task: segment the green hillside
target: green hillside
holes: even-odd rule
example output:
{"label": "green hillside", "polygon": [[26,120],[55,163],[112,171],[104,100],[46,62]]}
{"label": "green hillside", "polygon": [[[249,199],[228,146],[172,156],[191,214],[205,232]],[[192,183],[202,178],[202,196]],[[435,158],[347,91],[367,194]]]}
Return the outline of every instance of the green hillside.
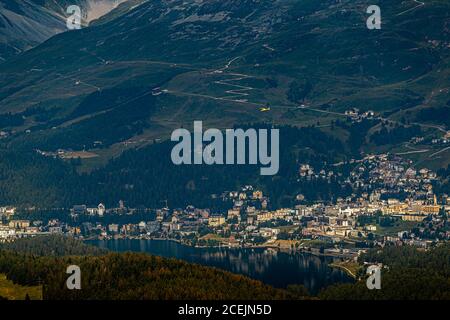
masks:
{"label": "green hillside", "polygon": [[450,298],[450,273],[449,275],[450,252],[448,243],[425,251],[412,246],[398,247],[388,247],[381,249],[373,249],[357,259],[362,267],[364,262],[372,264],[376,263],[380,263],[384,266],[381,272],[381,290],[368,290],[366,284],[367,277],[364,273],[357,275],[362,278],[355,284],[339,284],[331,286],[323,290],[319,295],[320,299],[337,300],[447,300]]}
{"label": "green hillside", "polygon": [[[156,114],[143,116],[147,123],[144,138],[153,133],[164,135],[163,127],[171,128],[196,116],[212,122],[219,118],[229,123],[265,118],[275,122],[302,124],[310,118],[332,118],[339,115],[294,109],[300,101],[326,111],[341,112],[352,107],[389,114],[392,119],[400,119],[407,110],[413,113],[407,116],[412,119],[417,110],[433,106],[443,108],[448,99],[448,50],[449,38],[447,22],[449,9],[446,1],[428,1],[425,6],[400,14],[415,4],[406,2],[378,1],[383,10],[383,29],[372,31],[365,28],[365,1],[260,1],[256,4],[251,1],[236,1],[202,3],[175,1],[151,1],[113,19],[105,17],[109,22],[78,31],[61,34],[35,49],[0,67],[2,74],[0,96],[3,112],[17,112],[38,106],[47,110],[45,119],[29,118],[21,129],[41,129],[35,124],[44,122],[48,127],[58,125],[56,130],[44,134],[60,136],[88,119],[75,116],[74,110],[99,91],[129,91],[120,98],[105,94],[89,114],[98,119],[97,109],[114,109],[119,100],[141,95],[143,87],[148,91],[155,87],[168,89],[169,93],[158,97],[157,104],[162,107]],[[225,92],[234,88],[222,82],[236,77],[233,73],[245,74],[245,79],[227,83],[251,87],[246,96],[236,97]],[[272,104],[272,112],[266,116],[258,112],[258,105]],[[119,136],[112,139],[117,143],[126,138]],[[290,110],[294,110],[295,116],[286,116]],[[127,118],[123,124],[134,126]],[[292,94],[297,89],[304,96]],[[178,4],[184,10],[175,10]],[[247,103],[236,101],[246,99]]]}
{"label": "green hillside", "polygon": [[[83,185],[77,173],[97,172],[104,181],[116,163],[103,170],[110,160],[118,158],[125,150],[146,148],[154,142],[167,139],[173,129],[192,126],[193,120],[204,120],[205,126],[223,128],[260,123],[278,126],[317,127],[320,132],[342,143],[342,148],[326,160],[331,161],[357,157],[362,153],[392,152],[402,154],[418,163],[426,163],[434,169],[448,166],[450,150],[431,143],[433,139],[443,137],[448,128],[450,78],[449,55],[450,36],[448,23],[450,8],[448,1],[429,0],[420,5],[413,1],[376,1],[382,10],[382,30],[368,30],[366,9],[372,2],[361,0],[324,1],[302,0],[156,1],[122,5],[90,27],[57,35],[39,46],[0,65],[0,129],[7,134],[0,140],[5,159],[29,159],[35,151],[52,152],[62,149],[70,152],[66,158],[85,158],[74,166],[38,156],[35,161],[43,164],[40,170],[25,163],[11,172],[11,167],[5,166],[4,201],[16,203],[24,197],[24,189],[28,198],[46,199],[49,204],[71,193],[72,187],[59,188],[63,182],[51,179],[63,176],[69,186]],[[361,112],[372,110],[375,114],[372,120],[351,124],[345,111],[357,107]],[[407,141],[416,136],[424,137],[424,142],[412,153]],[[113,186],[129,184],[123,175],[129,168],[121,164],[121,173]],[[81,193],[89,199],[94,184],[88,183]],[[97,200],[104,194],[97,182]],[[323,160],[321,152],[314,156]],[[32,189],[37,185],[44,187],[39,190]],[[262,106],[271,110],[262,113]],[[297,156],[291,166],[302,158]],[[285,149],[293,144],[286,142]]]}
{"label": "green hillside", "polygon": [[8,280],[4,274],[0,274],[0,300],[4,299],[11,300],[23,300],[27,299],[34,300],[42,300],[42,286],[23,286],[15,284],[12,281]]}

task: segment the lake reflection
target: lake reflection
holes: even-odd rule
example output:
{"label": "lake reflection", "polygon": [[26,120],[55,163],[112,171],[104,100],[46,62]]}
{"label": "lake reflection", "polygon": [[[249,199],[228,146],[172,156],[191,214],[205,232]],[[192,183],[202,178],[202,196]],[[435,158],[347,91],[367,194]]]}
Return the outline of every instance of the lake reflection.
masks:
{"label": "lake reflection", "polygon": [[145,252],[155,255],[180,259],[190,262],[210,266],[245,275],[277,287],[284,288],[289,284],[304,284],[312,294],[317,293],[320,289],[337,282],[350,282],[354,280],[341,270],[327,266],[335,258],[329,257],[320,257],[305,253],[290,253],[269,251],[265,249],[240,249],[218,248],[196,248],[183,245],[172,241],[160,240],[121,240],[104,240],[89,241],[89,243],[118,252],[130,251],[137,252]]}

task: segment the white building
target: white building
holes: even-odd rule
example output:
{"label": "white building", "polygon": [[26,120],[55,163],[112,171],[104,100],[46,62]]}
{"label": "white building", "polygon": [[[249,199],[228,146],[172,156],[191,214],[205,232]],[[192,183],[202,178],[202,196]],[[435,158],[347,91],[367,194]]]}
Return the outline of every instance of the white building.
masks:
{"label": "white building", "polygon": [[105,213],[106,209],[104,204],[100,203],[98,206],[98,214],[99,216],[103,216]]}
{"label": "white building", "polygon": [[7,226],[4,226],[0,225],[0,239],[6,239],[14,237],[16,233],[14,229]]}

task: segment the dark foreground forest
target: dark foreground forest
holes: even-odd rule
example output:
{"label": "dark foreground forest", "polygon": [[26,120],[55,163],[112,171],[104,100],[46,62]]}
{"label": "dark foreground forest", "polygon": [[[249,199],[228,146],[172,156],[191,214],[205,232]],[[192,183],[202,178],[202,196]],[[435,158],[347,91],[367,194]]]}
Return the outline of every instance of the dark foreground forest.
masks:
{"label": "dark foreground forest", "polygon": [[[445,244],[426,251],[411,246],[395,247],[386,247],[382,249],[373,249],[357,259],[361,266],[360,273],[362,279],[354,284],[342,284],[331,286],[324,290],[319,296],[322,299],[353,300],[450,300],[450,243]],[[366,285],[365,272],[364,263],[382,263],[383,267],[381,275],[381,290],[368,290]]]}
{"label": "dark foreground forest", "polygon": [[[359,257],[358,261],[360,268],[358,275],[359,280],[353,284],[337,284],[324,289],[317,297],[309,296],[304,287],[297,285],[290,286],[286,289],[277,289],[246,277],[217,269],[188,263],[174,259],[170,259],[137,253],[110,253],[67,237],[46,236],[29,239],[22,239],[13,243],[0,245],[0,274],[5,274],[8,279],[19,285],[30,286],[43,285],[43,299],[55,300],[62,299],[109,300],[113,299],[132,300],[141,300],[145,299],[160,300],[172,299],[181,300],[187,299],[196,300],[273,300],[319,299],[332,300],[407,300],[450,299],[450,244],[441,245],[426,251],[411,247],[387,247],[383,249],[374,249]],[[381,290],[368,290],[366,286],[365,266],[369,263],[383,263]],[[82,270],[81,283],[82,290],[67,290],[66,283],[68,276],[65,269],[70,265],[78,265]]]}
{"label": "dark foreground forest", "polygon": [[[297,299],[301,297],[295,292],[277,289],[246,277],[219,270],[214,268],[191,264],[177,260],[136,253],[105,253],[98,249],[66,237],[41,237],[43,238],[23,239],[0,247],[0,273],[6,274],[7,278],[20,285],[43,285],[43,298],[51,300],[81,299],[94,300],[166,300],[170,299],[185,300],[203,300],[207,299],[218,300],[228,299],[235,300],[248,300]],[[66,281],[69,276],[65,270],[70,265],[78,265],[81,270],[81,290],[67,290]]]}

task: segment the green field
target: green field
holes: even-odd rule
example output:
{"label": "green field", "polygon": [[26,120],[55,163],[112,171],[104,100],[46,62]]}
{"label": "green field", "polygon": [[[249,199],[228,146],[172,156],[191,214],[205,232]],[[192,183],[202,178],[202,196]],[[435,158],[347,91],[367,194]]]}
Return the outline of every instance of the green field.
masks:
{"label": "green field", "polygon": [[419,222],[409,221],[404,221],[400,220],[396,222],[394,226],[387,227],[383,227],[378,224],[375,226],[377,226],[377,230],[375,232],[376,234],[380,235],[384,235],[391,236],[399,234],[397,233],[406,230],[410,230],[415,227],[418,223]]}
{"label": "green field", "polygon": [[28,293],[30,300],[42,300],[42,286],[23,286],[14,284],[12,281],[8,280],[4,274],[0,274],[0,297],[5,298],[9,300],[25,300]]}

